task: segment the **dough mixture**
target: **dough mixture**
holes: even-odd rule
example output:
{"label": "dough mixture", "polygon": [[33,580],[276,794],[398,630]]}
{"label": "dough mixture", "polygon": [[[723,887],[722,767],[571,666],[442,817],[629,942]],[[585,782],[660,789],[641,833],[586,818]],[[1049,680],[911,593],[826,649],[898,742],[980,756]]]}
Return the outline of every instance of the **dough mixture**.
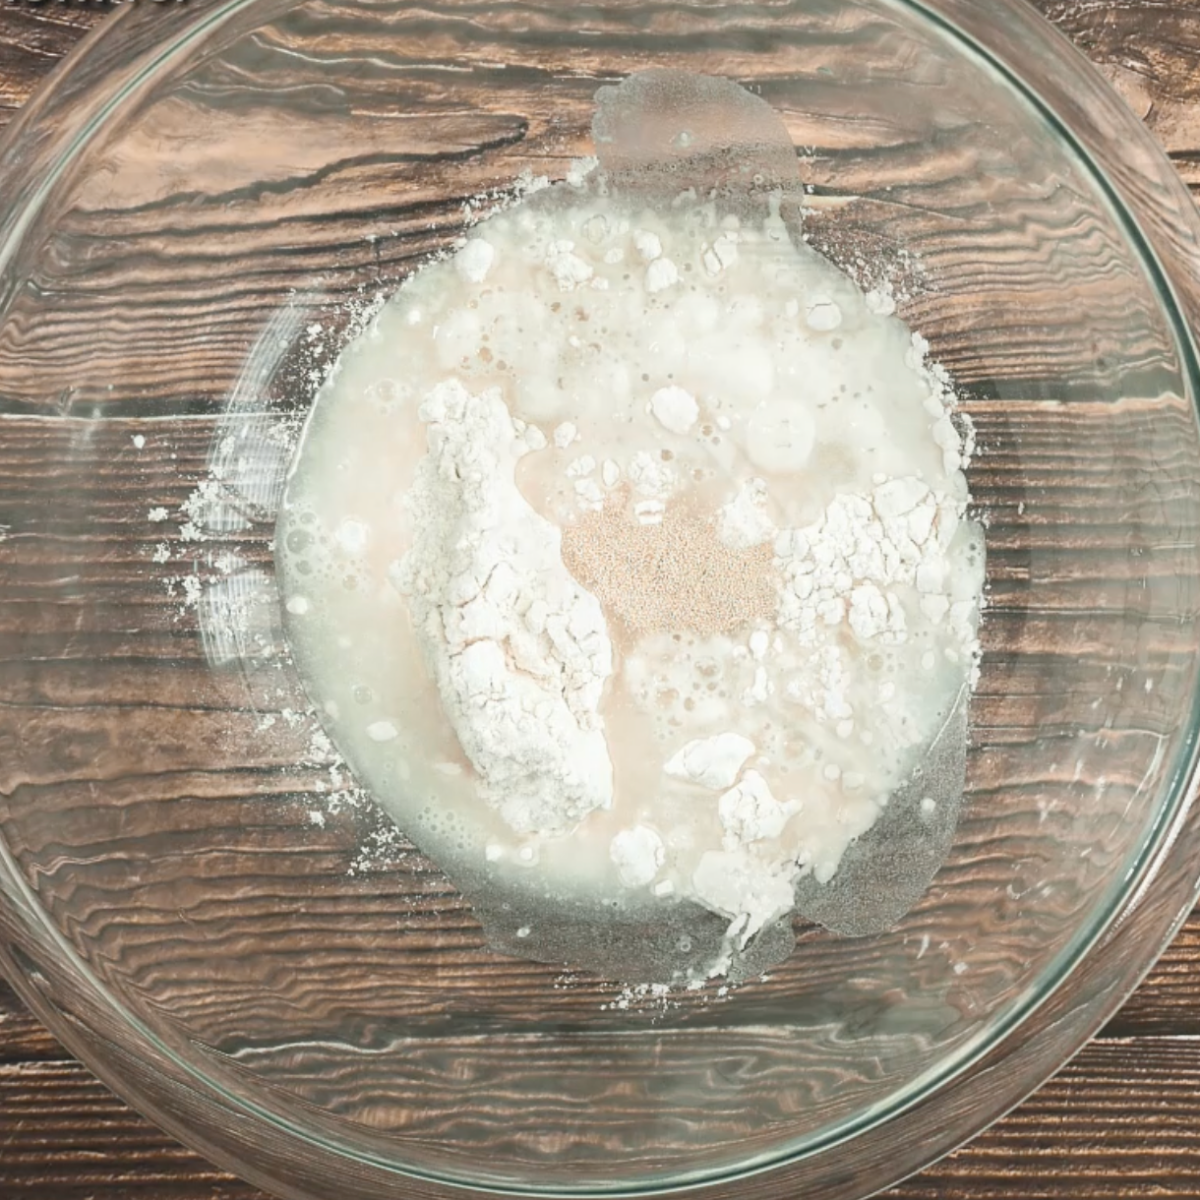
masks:
{"label": "dough mixture", "polygon": [[668,204],[619,186],[593,161],[474,227],[453,253],[414,274],[344,354],[318,398],[292,469],[279,526],[279,562],[294,654],[329,733],[366,786],[419,845],[486,906],[530,913],[512,936],[539,957],[539,923],[578,905],[618,920],[698,911],[720,921],[719,946],[672,932],[688,978],[723,972],[761,931],[791,914],[798,879],[824,884],[918,766],[976,673],[984,559],[981,529],[967,518],[970,432],[954,415],[954,392],[884,293],[866,293],[802,240],[780,192],[762,188],[754,205],[681,186]]}

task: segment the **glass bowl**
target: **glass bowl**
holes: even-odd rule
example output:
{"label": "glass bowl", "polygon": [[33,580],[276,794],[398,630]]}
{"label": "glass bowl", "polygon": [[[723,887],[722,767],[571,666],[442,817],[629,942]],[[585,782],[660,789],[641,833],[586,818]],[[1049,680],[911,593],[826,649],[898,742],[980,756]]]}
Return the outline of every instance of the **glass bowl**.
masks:
{"label": "glass bowl", "polygon": [[[1200,829],[1194,806],[1200,447],[1196,421],[1199,224],[1186,191],[1134,117],[1068,44],[1019,0],[769,0],[763,3],[374,3],[361,0],[234,0],[175,9],[125,6],[27,107],[0,147],[0,555],[1,559],[0,967],[61,1040],[132,1104],[213,1160],[286,1197],[439,1197],[468,1193],[639,1194],[687,1187],[704,1196],[862,1197],[916,1169],[981,1129],[1057,1069],[1130,992],[1195,900]],[[982,679],[972,702],[967,804],[949,860],[918,907],[886,935],[848,940],[798,923],[796,952],[764,979],[665,998],[489,951],[468,905],[332,763],[285,652],[273,571],[273,525],[292,435],[355,321],[525,170],[558,179],[584,153],[596,88],[653,65],[732,77],[765,97],[787,123],[809,193],[811,241],[858,276],[901,271],[901,312],[957,380],[980,441],[970,480],[989,545]]]}

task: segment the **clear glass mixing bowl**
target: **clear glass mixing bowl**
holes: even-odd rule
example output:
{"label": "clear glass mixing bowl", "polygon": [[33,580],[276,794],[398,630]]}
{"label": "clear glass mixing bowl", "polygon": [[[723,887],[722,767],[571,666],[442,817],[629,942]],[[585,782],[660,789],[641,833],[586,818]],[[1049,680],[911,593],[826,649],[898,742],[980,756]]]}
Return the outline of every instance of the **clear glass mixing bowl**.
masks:
{"label": "clear glass mixing bowl", "polygon": [[[170,9],[127,5],[27,108],[0,148],[0,640],[0,966],[64,1042],[141,1110],[217,1161],[286,1197],[440,1197],[467,1189],[614,1195],[693,1185],[702,1195],[860,1197],[895,1180],[977,1131],[1058,1067],[1130,991],[1194,899],[1200,823],[1194,812],[1200,447],[1196,419],[1197,216],[1167,162],[1098,75],[1020,1],[782,0],[740,4],[599,0],[592,4],[235,0]],[[465,202],[530,170],[557,178],[584,152],[596,87],[653,64],[724,75],[756,89],[785,119],[811,192],[813,242],[861,273],[897,261],[908,271],[903,314],[953,373],[980,434],[971,485],[987,527],[989,596],[981,686],[973,700],[968,805],[951,857],[923,902],[890,934],[856,941],[803,927],[789,962],[737,991],[622,1002],[606,982],[488,952],[470,910],[436,868],[345,792],[327,761],[282,646],[270,542],[288,438],[357,314],[463,229]]]}

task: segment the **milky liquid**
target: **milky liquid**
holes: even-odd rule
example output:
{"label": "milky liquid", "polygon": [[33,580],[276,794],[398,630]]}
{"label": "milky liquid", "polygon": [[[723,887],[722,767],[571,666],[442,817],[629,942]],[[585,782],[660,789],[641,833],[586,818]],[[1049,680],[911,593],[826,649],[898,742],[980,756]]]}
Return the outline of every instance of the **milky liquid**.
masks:
{"label": "milky liquid", "polygon": [[[776,211],[755,224],[689,198],[672,209],[649,211],[609,195],[595,174],[575,185],[560,185],[479,225],[455,258],[428,266],[408,281],[364,335],[348,347],[318,398],[291,473],[279,523],[279,564],[295,658],[330,734],[362,782],[411,837],[461,882],[555,904],[598,903],[624,909],[691,901],[752,932],[778,915],[776,898],[798,874],[830,879],[848,845],[873,826],[889,796],[914,770],[970,676],[984,565],[980,529],[962,519],[968,497],[957,438],[947,439],[943,387],[925,367],[910,330],[788,230]],[[547,445],[521,458],[516,482],[533,510],[568,530],[607,502],[654,519],[654,508],[684,502],[730,536],[788,549],[788,531],[811,528],[840,496],[871,496],[884,481],[920,479],[938,536],[946,606],[957,603],[957,622],[928,616],[914,581],[888,589],[903,611],[904,636],[859,637],[846,621],[787,628],[763,617],[714,636],[681,627],[634,634],[608,615],[615,657],[600,708],[614,782],[611,809],[591,812],[567,834],[515,830],[481,796],[481,781],[456,734],[406,599],[393,581],[415,535],[406,499],[428,445],[421,401],[449,379],[475,394],[497,387],[511,416],[541,429]],[[740,774],[753,769],[789,815],[776,835],[747,843],[721,821],[720,790],[667,774],[663,767],[688,743],[732,732],[754,744]],[[662,860],[648,881],[630,888],[613,858],[613,838],[641,828],[658,834]],[[652,401],[670,388],[695,399],[697,419],[683,432],[666,427]],[[787,553],[774,555],[775,587],[786,592]],[[739,872],[744,869],[769,882],[765,900]]]}

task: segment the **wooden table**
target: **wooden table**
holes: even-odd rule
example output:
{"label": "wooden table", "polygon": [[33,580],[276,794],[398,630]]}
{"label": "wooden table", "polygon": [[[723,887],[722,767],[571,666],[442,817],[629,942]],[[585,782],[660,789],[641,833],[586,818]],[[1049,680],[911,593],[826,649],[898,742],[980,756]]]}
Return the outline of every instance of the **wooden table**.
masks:
{"label": "wooden table", "polygon": [[[1196,1200],[1200,1195],[1200,908],[1157,967],[1115,1020],[1054,1081],[970,1146],[886,1195],[892,1200],[961,1200],[1148,1197]],[[213,1168],[133,1113],[66,1053],[0,981],[0,1196],[7,1200],[127,1200],[252,1200],[262,1193]],[[1200,0],[1037,0],[1038,6],[1097,62],[1167,148],[1188,183],[1200,192]],[[0,126],[4,125],[61,57],[111,9],[103,0],[7,0],[0,9]]]}

